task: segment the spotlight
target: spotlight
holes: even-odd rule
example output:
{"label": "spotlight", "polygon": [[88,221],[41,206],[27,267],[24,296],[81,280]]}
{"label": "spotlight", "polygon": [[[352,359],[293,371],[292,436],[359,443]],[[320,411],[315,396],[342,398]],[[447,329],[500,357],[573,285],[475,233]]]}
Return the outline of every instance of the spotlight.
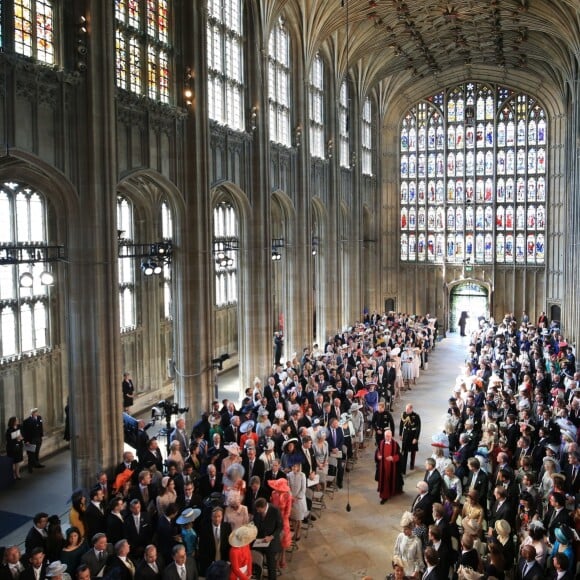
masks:
{"label": "spotlight", "polygon": [[157,275],[161,274],[162,270],[162,266],[158,263],[154,261],[152,262],[153,268],[153,272],[156,276]]}
{"label": "spotlight", "polygon": [[25,272],[20,276],[19,281],[20,286],[24,288],[31,288],[33,285],[33,277],[31,273],[27,272]]}
{"label": "spotlight", "polygon": [[48,271],[43,271],[40,275],[40,281],[42,285],[48,286],[52,286],[54,283],[54,276],[52,272],[47,270]]}
{"label": "spotlight", "polygon": [[141,268],[145,276],[149,276],[153,275],[154,271],[154,266],[155,266],[152,260],[144,260],[141,264]]}
{"label": "spotlight", "polygon": [[281,254],[278,252],[274,250],[272,251],[272,255],[271,257],[272,261],[277,261],[281,260]]}
{"label": "spotlight", "polygon": [[312,255],[315,256],[317,255],[317,250],[316,248],[312,248]]}

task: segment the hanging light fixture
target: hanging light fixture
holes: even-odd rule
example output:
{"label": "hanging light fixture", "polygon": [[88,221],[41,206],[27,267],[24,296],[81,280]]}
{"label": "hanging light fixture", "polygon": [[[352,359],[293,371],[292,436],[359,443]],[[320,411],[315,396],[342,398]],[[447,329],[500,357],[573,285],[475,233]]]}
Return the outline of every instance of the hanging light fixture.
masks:
{"label": "hanging light fixture", "polygon": [[54,285],[54,281],[55,281],[54,275],[51,271],[47,270],[44,270],[40,275],[40,280],[41,284],[46,286],[50,286]]}
{"label": "hanging light fixture", "polygon": [[20,275],[19,280],[20,287],[27,288],[31,288],[33,285],[33,277],[31,273],[29,272],[24,272],[24,273]]}

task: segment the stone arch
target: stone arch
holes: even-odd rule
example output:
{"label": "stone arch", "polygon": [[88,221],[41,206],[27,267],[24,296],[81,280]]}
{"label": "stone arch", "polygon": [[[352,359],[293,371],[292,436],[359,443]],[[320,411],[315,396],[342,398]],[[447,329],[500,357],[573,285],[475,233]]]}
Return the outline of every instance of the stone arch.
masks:
{"label": "stone arch", "polygon": [[468,319],[468,327],[475,328],[477,316],[483,316],[489,318],[491,310],[491,304],[493,288],[491,283],[480,279],[472,278],[454,280],[447,284],[447,293],[446,297],[447,305],[447,318],[446,323],[451,331],[457,330],[457,323],[460,312],[466,310],[471,317],[471,321]]}

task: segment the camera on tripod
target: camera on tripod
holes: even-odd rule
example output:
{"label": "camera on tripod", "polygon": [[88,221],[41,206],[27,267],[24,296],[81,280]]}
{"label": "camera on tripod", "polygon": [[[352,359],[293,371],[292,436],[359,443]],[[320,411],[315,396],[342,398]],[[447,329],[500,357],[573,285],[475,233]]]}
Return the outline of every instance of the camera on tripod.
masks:
{"label": "camera on tripod", "polygon": [[184,413],[189,412],[189,407],[180,407],[178,403],[172,402],[168,400],[161,400],[156,405],[152,407],[151,416],[153,420],[164,419],[162,418],[170,419],[172,415]]}

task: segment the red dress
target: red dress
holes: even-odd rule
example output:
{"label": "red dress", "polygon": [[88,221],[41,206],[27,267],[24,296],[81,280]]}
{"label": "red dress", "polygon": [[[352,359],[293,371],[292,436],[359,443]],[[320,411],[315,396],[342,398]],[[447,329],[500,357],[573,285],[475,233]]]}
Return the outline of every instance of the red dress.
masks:
{"label": "red dress", "polygon": [[230,547],[229,557],[231,566],[229,580],[250,580],[252,575],[252,558],[250,544],[242,547]]}
{"label": "red dress", "polygon": [[[400,449],[398,444],[393,438],[389,444],[384,439],[380,441],[377,453],[378,470],[378,491],[381,499],[387,500],[388,499],[401,491],[399,471]],[[392,461],[386,459],[392,456]],[[379,454],[382,459],[378,459]]]}
{"label": "red dress", "polygon": [[290,526],[290,517],[292,505],[292,495],[288,492],[280,492],[273,490],[271,496],[271,503],[279,509],[283,525],[283,530],[280,539],[282,548],[286,549],[290,547],[292,543],[292,536]]}

